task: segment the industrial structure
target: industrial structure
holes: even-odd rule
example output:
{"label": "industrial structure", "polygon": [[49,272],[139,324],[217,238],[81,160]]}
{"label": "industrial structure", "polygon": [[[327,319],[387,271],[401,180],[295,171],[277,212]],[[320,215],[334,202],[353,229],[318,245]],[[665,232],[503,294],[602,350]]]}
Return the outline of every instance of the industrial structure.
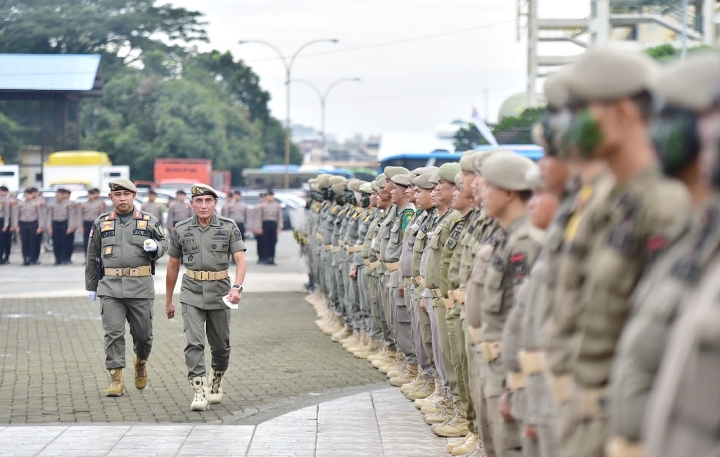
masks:
{"label": "industrial structure", "polygon": [[527,70],[526,107],[538,106],[537,89],[539,80],[574,60],[572,55],[552,55],[543,53],[543,43],[570,43],[578,47],[578,53],[591,46],[611,41],[625,42],[628,46],[641,49],[666,44],[694,46],[703,44],[713,46],[717,45],[716,18],[719,2],[715,0],[590,0],[590,17],[572,18],[538,18],[538,3],[545,0],[517,0],[518,42],[523,26],[527,32]]}

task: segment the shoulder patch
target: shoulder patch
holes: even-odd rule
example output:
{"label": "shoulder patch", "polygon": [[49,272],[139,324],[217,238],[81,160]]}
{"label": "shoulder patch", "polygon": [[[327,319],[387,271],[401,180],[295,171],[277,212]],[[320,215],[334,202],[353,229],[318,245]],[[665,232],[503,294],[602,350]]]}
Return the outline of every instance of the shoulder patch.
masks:
{"label": "shoulder patch", "polygon": [[510,272],[512,276],[514,283],[516,284],[522,281],[528,273],[528,269],[527,258],[524,253],[519,253],[511,256],[510,261]]}
{"label": "shoulder patch", "polygon": [[401,231],[405,231],[410,221],[414,214],[414,210],[408,208],[408,209],[403,210],[402,214],[401,225]]}

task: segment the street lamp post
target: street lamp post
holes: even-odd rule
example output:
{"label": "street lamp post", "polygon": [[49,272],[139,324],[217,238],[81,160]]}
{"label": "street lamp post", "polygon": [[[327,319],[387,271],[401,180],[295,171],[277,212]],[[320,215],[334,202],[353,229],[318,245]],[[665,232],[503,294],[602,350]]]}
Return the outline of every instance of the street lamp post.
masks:
{"label": "street lamp post", "polygon": [[327,99],[332,89],[339,84],[345,82],[359,82],[362,78],[344,78],[336,81],[327,87],[327,88],[323,94],[316,85],[306,80],[298,79],[291,80],[291,82],[295,82],[304,84],[312,88],[318,96],[321,106],[321,147],[324,155],[327,155],[326,144],[326,105]]}
{"label": "street lamp post", "polygon": [[325,42],[338,43],[338,39],[316,39],[308,42],[299,47],[293,55],[288,60],[276,46],[269,42],[262,40],[239,40],[239,44],[255,43],[267,46],[274,50],[277,54],[285,67],[286,103],[286,118],[285,141],[285,188],[289,188],[290,141],[291,133],[291,124],[290,111],[291,99],[290,85],[291,72],[293,64],[298,55],[307,47],[313,44]]}

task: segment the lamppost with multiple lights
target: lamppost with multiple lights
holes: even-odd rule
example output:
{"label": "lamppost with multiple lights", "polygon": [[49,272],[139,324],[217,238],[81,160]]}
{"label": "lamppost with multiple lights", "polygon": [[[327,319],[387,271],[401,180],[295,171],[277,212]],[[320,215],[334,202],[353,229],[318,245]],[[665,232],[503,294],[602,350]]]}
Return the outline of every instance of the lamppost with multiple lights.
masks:
{"label": "lamppost with multiple lights", "polygon": [[358,82],[362,79],[355,77],[357,78],[345,78],[337,80],[328,86],[324,93],[320,91],[317,86],[307,80],[297,79],[290,80],[293,83],[301,83],[306,85],[313,89],[318,96],[321,106],[321,146],[324,156],[327,156],[326,143],[326,105],[327,99],[332,89],[343,82]]}
{"label": "lamppost with multiple lights", "polygon": [[291,131],[290,108],[290,98],[291,94],[290,90],[291,72],[294,62],[297,57],[304,49],[313,44],[326,42],[333,43],[337,43],[338,39],[316,39],[308,42],[299,47],[293,55],[288,60],[276,46],[269,42],[262,40],[242,40],[237,43],[242,44],[252,43],[261,44],[269,47],[277,53],[285,67],[286,103],[286,121],[285,144],[285,188],[289,188],[290,145]]}

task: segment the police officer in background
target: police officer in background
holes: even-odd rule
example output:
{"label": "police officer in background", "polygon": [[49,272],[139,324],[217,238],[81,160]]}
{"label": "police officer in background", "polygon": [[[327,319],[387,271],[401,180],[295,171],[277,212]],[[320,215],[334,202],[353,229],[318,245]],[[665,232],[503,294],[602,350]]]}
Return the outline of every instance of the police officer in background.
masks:
{"label": "police officer in background", "polygon": [[166,226],[170,234],[173,233],[175,224],[192,216],[192,209],[190,205],[186,200],[186,193],[182,190],[178,190],[176,193],[176,199],[169,206],[167,221]]}
{"label": "police officer in background", "polygon": [[157,195],[156,191],[150,190],[148,193],[148,201],[142,204],[141,210],[149,213],[156,217],[162,226],[164,224],[164,213],[163,215],[164,206],[160,203],[156,201]]}
{"label": "police officer in background", "polygon": [[148,379],[146,363],[152,348],[153,334],[152,323],[155,292],[153,278],[154,262],[164,255],[169,245],[162,227],[154,216],[134,208],[133,203],[137,190],[134,184],[126,179],[118,179],[109,183],[111,200],[114,206],[112,211],[100,215],[91,228],[85,274],[85,282],[88,298],[94,302],[99,296],[101,301],[101,313],[105,337],[106,367],[110,374],[111,383],[106,392],[107,397],[120,397],[124,389],[122,370],[125,366],[125,320],[129,323],[133,340],[135,379],[136,389],[145,389]]}
{"label": "police officer in background", "polygon": [[39,265],[39,248],[37,245],[39,239],[38,235],[42,234],[46,225],[46,213],[42,204],[36,200],[37,194],[37,189],[33,188],[29,188],[24,191],[25,201],[20,201],[14,206],[12,218],[13,222],[13,230],[20,235],[22,247],[23,259],[23,265]]}
{"label": "police officer in background", "polygon": [[106,206],[103,200],[99,198],[99,189],[93,188],[88,191],[88,201],[78,205],[79,218],[82,222],[84,248],[84,252],[87,256],[88,243],[91,230],[94,222],[102,213],[106,212]]}
{"label": "police officer in background", "polygon": [[248,220],[248,206],[242,200],[242,196],[240,191],[233,191],[228,196],[228,201],[221,211],[221,215],[235,221],[239,228],[243,239],[244,240],[245,231],[246,229],[245,225]]}
{"label": "police officer in background", "polygon": [[55,265],[61,265],[70,264],[73,249],[74,235],[77,228],[77,212],[75,203],[69,201],[71,191],[61,188],[56,191],[56,201],[48,206],[47,219],[47,227],[49,235],[52,236],[53,244],[53,251],[55,259]]}
{"label": "police officer in background", "polygon": [[[181,294],[182,315],[184,321],[187,344],[185,348],[185,359],[188,371],[188,378],[195,392],[191,405],[191,410],[206,410],[209,403],[218,404],[222,398],[221,380],[229,365],[230,349],[229,325],[231,317],[231,309],[223,303],[224,296],[232,304],[240,303],[246,271],[245,248],[239,229],[233,220],[215,214],[218,197],[217,192],[209,186],[195,183],[191,190],[191,199],[194,216],[178,223],[171,239],[166,284],[166,313],[169,319],[174,317],[175,309],[172,296],[178,278],[181,256],[187,269],[182,281]],[[212,355],[212,375],[209,384],[206,376],[205,351],[206,329]],[[229,277],[229,266],[231,256],[237,265],[232,287]]]}
{"label": "police officer in background", "polygon": [[9,257],[11,249],[12,234],[11,215],[11,205],[12,201],[9,195],[9,189],[5,186],[0,186],[0,265],[9,263]]}
{"label": "police officer in background", "polygon": [[254,208],[253,214],[255,221],[256,233],[262,237],[258,242],[259,246],[262,245],[262,250],[258,248],[260,258],[258,263],[269,265],[276,265],[274,261],[277,239],[283,228],[283,213],[280,204],[275,201],[273,190],[268,190],[262,203]]}

